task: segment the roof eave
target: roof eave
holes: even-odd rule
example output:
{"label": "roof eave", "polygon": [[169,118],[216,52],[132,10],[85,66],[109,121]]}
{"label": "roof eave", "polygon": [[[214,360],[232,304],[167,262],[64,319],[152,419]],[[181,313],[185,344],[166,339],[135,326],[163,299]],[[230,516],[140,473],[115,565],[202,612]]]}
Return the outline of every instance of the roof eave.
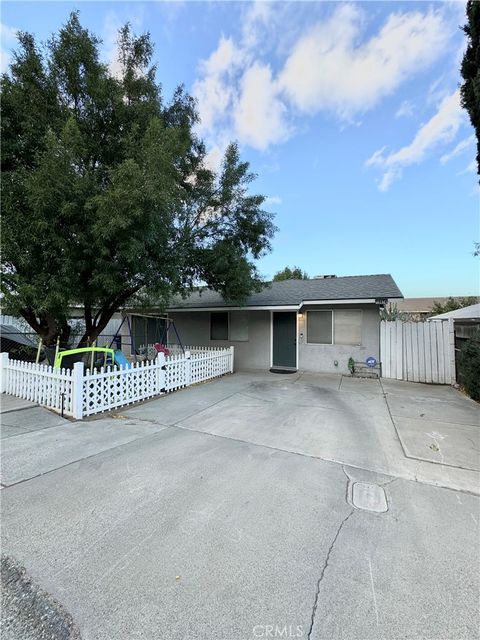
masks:
{"label": "roof eave", "polygon": [[306,299],[297,304],[265,305],[233,305],[211,306],[169,307],[166,311],[170,313],[185,312],[196,312],[207,311],[211,312],[220,311],[234,311],[239,310],[262,311],[299,311],[303,306],[310,305],[324,306],[329,305],[360,304],[379,304],[378,300],[389,300],[395,298],[389,297],[373,297],[371,298],[355,298],[311,300]]}

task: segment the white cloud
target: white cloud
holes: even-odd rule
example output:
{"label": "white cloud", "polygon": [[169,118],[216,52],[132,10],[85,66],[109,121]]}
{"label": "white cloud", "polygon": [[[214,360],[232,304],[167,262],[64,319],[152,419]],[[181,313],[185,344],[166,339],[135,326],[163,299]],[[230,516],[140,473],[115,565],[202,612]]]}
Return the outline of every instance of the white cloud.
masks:
{"label": "white cloud", "polygon": [[280,83],[294,105],[302,112],[314,113],[323,110],[332,111],[340,118],[350,120],[355,114],[364,112],[375,106],[380,99],[394,92],[406,78],[431,64],[441,53],[447,38],[446,26],[440,12],[430,10],[424,14],[418,11],[390,14],[378,33],[360,43],[363,33],[364,14],[357,5],[342,5],[336,9],[328,21],[316,24],[308,33],[299,39],[287,61],[280,77]]}
{"label": "white cloud", "polygon": [[128,15],[123,18],[115,11],[109,11],[106,15],[104,21],[102,38],[103,44],[103,56],[107,63],[111,72],[115,77],[120,78],[122,74],[122,65],[119,60],[118,51],[118,46],[117,42],[119,29],[124,26],[127,22],[131,24],[134,32],[141,29],[143,21],[143,9],[139,5],[133,12],[129,9]]}
{"label": "white cloud", "polygon": [[239,139],[257,149],[264,150],[271,144],[281,142],[289,136],[289,128],[285,119],[286,108],[279,97],[278,88],[273,80],[270,68],[255,62],[244,74],[241,83],[240,95],[235,109],[234,118],[235,133]]}
{"label": "white cloud", "polygon": [[466,118],[460,104],[459,89],[452,94],[444,98],[441,102],[436,113],[424,124],[420,127],[411,143],[390,154],[385,154],[385,147],[375,152],[365,163],[368,167],[374,166],[383,169],[384,173],[378,184],[379,189],[383,191],[388,190],[393,181],[400,178],[404,167],[422,162],[437,146],[451,142],[457,134],[460,127]]}
{"label": "white cloud", "polygon": [[387,146],[383,146],[382,148],[374,152],[370,158],[365,162],[365,166],[369,167],[374,166],[381,166],[384,162],[384,153],[387,148]]}
{"label": "white cloud", "polygon": [[[242,47],[248,50],[256,48],[261,42],[262,35],[271,23],[274,16],[273,15],[274,10],[271,3],[261,0],[255,0],[253,3],[249,4],[245,14],[242,26]],[[275,11],[279,8],[275,7]]]}
{"label": "white cloud", "polygon": [[212,147],[225,147],[226,138],[234,138],[259,150],[264,150],[271,144],[285,140],[290,130],[285,120],[286,108],[280,98],[279,89],[269,66],[254,60],[252,49],[258,37],[257,26],[265,27],[270,10],[269,6],[259,2],[250,6],[245,18],[241,45],[237,43],[231,38],[221,37],[217,47],[206,60],[201,61],[199,66],[200,76],[194,84],[193,93],[197,101],[201,121],[200,132],[208,138]]}
{"label": "white cloud", "polygon": [[477,170],[477,163],[475,159],[474,158],[466,167],[456,175],[463,175],[469,173],[475,173]]}
{"label": "white cloud", "polygon": [[104,55],[111,72],[116,78],[120,78],[122,74],[122,67],[118,57],[118,48],[117,44],[118,32],[122,25],[121,21],[115,12],[109,11],[105,17],[103,31]]}
{"label": "white cloud", "polygon": [[474,144],[475,137],[472,133],[472,135],[461,141],[449,152],[441,156],[440,161],[443,165],[452,159],[463,153],[467,149]]}
{"label": "white cloud", "polygon": [[264,204],[268,206],[269,205],[279,205],[282,203],[282,199],[277,195],[273,195],[275,196],[269,196],[265,199]]}
{"label": "white cloud", "polygon": [[225,149],[217,145],[213,146],[205,156],[204,164],[207,169],[214,172],[218,172],[221,166],[224,157]]}
{"label": "white cloud", "polygon": [[217,127],[219,122],[225,119],[235,96],[234,83],[234,75],[242,63],[244,53],[235,44],[233,40],[222,36],[219,42],[217,49],[213,51],[209,58],[200,63],[201,79],[197,80],[193,87],[193,94],[197,100],[201,121],[201,129],[203,133],[213,133]]}
{"label": "white cloud", "polygon": [[[283,4],[280,9],[270,3],[254,2],[244,9],[239,39],[222,36],[211,55],[199,63],[199,73],[192,91],[197,100],[201,122],[200,131],[212,145],[218,145],[218,137],[235,137],[242,143],[263,150],[288,138],[292,132],[292,122],[296,112],[304,113],[333,112],[343,124],[358,121],[358,116],[372,108],[384,97],[395,92],[404,81],[429,65],[444,53],[449,34],[442,10],[412,11],[391,13],[376,30],[367,32],[370,16],[357,4],[336,5],[327,18],[323,17],[297,33],[298,21],[294,18],[295,6],[289,9],[292,18],[289,23]],[[281,47],[275,48],[273,42],[285,40],[292,43],[287,53]],[[267,48],[276,52],[268,65],[262,58]],[[403,104],[403,116],[411,108]],[[282,38],[278,16],[278,10],[281,16]]]}
{"label": "white cloud", "polygon": [[386,192],[394,181],[400,179],[402,175],[402,170],[399,168],[389,168],[377,182],[378,189],[383,192]]}
{"label": "white cloud", "polygon": [[407,100],[404,100],[399,107],[396,112],[395,115],[396,118],[405,117],[411,117],[414,113],[414,105],[411,101]]}
{"label": "white cloud", "polygon": [[12,58],[11,51],[17,44],[17,29],[11,27],[3,23],[0,23],[0,40],[2,44],[0,52],[0,72],[3,73],[7,71]]}

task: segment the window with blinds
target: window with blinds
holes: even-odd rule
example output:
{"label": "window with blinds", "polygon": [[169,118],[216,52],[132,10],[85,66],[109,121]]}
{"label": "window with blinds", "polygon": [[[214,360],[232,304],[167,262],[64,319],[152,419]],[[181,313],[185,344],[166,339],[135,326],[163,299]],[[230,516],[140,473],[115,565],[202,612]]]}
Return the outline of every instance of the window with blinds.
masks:
{"label": "window with blinds", "polygon": [[313,344],[361,345],[362,339],[362,310],[323,310],[321,311],[307,311],[307,343]]}

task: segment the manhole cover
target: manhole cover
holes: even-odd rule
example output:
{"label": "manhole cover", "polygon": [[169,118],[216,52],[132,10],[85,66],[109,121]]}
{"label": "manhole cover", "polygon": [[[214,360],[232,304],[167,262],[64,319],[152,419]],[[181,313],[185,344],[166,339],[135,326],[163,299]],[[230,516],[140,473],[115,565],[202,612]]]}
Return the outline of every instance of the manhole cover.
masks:
{"label": "manhole cover", "polygon": [[385,491],[380,485],[359,482],[353,483],[352,492],[352,503],[357,508],[380,513],[388,511],[388,506]]}

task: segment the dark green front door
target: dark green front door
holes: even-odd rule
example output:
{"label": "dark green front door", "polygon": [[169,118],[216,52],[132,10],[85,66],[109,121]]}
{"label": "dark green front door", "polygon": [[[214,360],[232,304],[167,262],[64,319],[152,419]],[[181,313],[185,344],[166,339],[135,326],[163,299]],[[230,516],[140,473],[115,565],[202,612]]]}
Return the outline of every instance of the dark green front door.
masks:
{"label": "dark green front door", "polygon": [[273,315],[272,329],[273,333],[272,340],[273,346],[272,363],[273,367],[286,368],[297,368],[296,355],[296,312],[274,312]]}

